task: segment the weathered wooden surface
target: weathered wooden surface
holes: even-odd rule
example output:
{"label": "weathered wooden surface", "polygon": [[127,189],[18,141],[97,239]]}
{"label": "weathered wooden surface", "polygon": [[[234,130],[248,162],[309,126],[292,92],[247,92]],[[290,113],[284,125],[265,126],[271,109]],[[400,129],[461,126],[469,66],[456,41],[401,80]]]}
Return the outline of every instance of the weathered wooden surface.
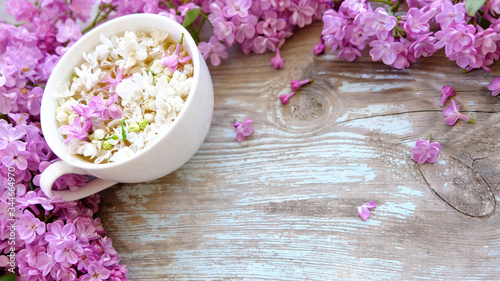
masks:
{"label": "weathered wooden surface", "polygon": [[[245,56],[235,49],[222,65],[211,68],[215,89],[215,112],[209,135],[198,153],[181,169],[157,181],[140,184],[121,184],[102,192],[100,217],[124,263],[128,265],[130,280],[315,280],[408,279],[487,280],[500,279],[500,215],[498,211],[500,163],[499,145],[500,129],[500,100],[488,94],[486,86],[500,69],[497,65],[492,73],[478,71],[463,75],[457,66],[440,55],[419,61],[409,70],[394,70],[365,58],[352,63],[338,61],[335,55],[313,56],[311,51],[319,36],[321,25],[316,24],[297,33],[281,48],[286,67],[278,72],[268,65],[272,54]],[[476,120],[476,125],[460,121],[454,126],[446,125],[439,102],[441,86],[451,84],[457,92],[456,100],[465,114]],[[444,146],[436,164],[417,165],[411,158],[410,147],[419,139],[425,138],[430,134]],[[289,80],[307,78],[316,79],[286,106],[280,104],[277,96],[289,92]],[[240,145],[234,138],[233,118],[242,121],[246,118],[254,119],[255,133]],[[355,208],[371,199],[379,204],[368,221],[361,221]]]}

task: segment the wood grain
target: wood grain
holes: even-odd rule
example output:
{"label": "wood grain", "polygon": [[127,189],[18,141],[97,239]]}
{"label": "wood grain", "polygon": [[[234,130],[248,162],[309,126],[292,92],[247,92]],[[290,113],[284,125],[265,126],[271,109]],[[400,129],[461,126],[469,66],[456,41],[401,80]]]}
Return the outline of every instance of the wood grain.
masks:
{"label": "wood grain", "polygon": [[[315,24],[298,32],[281,48],[286,67],[278,71],[269,66],[270,54],[246,56],[236,49],[231,49],[230,58],[211,70],[215,91],[215,110],[210,132],[201,148],[191,160],[177,171],[156,181],[138,184],[120,184],[103,192],[99,215],[124,263],[128,265],[130,280],[392,280],[400,279],[500,280],[500,217],[498,213],[500,158],[498,151],[500,104],[498,98],[489,96],[486,86],[499,72],[498,65],[492,72],[476,71],[463,75],[454,63],[447,60],[442,53],[415,63],[410,70],[395,70],[364,57],[352,63],[339,61],[334,53],[316,57],[311,52],[319,36],[321,25]],[[448,84],[457,90],[456,100],[464,114],[475,120],[476,125],[460,121],[454,126],[446,125],[439,102],[441,87]],[[417,165],[411,158],[410,147],[419,139],[425,138],[430,134],[444,146],[436,164]],[[232,125],[233,118],[242,121],[246,118],[254,119],[255,133],[241,144],[235,141]],[[289,80],[313,78],[314,82],[300,90],[287,106],[280,105],[278,96],[289,92]],[[356,213],[357,206],[371,200],[378,203],[368,221],[362,221]]]}

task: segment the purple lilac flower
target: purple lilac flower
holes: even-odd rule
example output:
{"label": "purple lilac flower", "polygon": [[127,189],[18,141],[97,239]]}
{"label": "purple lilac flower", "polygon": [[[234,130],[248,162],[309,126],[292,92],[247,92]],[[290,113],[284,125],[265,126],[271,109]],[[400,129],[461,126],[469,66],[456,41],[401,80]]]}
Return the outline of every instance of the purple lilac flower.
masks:
{"label": "purple lilac flower", "polygon": [[114,91],[116,87],[123,79],[123,69],[119,67],[116,70],[115,78],[112,78],[109,72],[107,75],[107,79],[103,81],[104,84],[108,84],[102,89],[105,90],[110,91]]}
{"label": "purple lilac flower", "polygon": [[259,22],[258,23],[256,27],[257,32],[264,35],[268,37],[273,37],[277,36],[278,32],[278,31],[283,30],[286,26],[286,22],[283,18],[278,18],[277,13],[271,10],[270,11],[266,11],[263,16],[263,20]]}
{"label": "purple lilac flower", "polygon": [[283,105],[287,105],[289,102],[290,98],[294,96],[296,93],[297,92],[293,91],[288,94],[284,94],[279,96],[279,98],[281,102]]}
{"label": "purple lilac flower", "polygon": [[309,83],[312,82],[312,79],[297,80],[293,79],[295,80],[291,80],[290,85],[291,83],[291,88],[293,91],[297,91],[299,89],[304,85]]}
{"label": "purple lilac flower", "polygon": [[116,93],[110,96],[106,101],[105,105],[102,110],[102,118],[103,120],[107,120],[110,118],[115,119],[119,119],[122,117],[122,113],[120,109],[115,103],[117,102],[118,98],[118,94]]}
{"label": "purple lilac flower", "polygon": [[175,50],[173,54],[165,57],[162,62],[163,65],[169,68],[169,69],[172,73],[176,71],[178,67],[178,64],[184,64],[188,62],[192,59],[191,58],[190,56],[180,56],[180,51],[182,46],[182,42],[184,34],[182,34],[182,36],[180,40],[177,44]]}
{"label": "purple lilac flower", "polygon": [[63,226],[63,222],[59,220],[54,222],[49,225],[49,234],[45,235],[45,240],[51,245],[56,246],[60,246],[67,242],[71,242],[76,240],[76,236],[74,233],[75,229],[73,223],[68,223]]}
{"label": "purple lilac flower", "polygon": [[446,116],[445,120],[449,126],[453,125],[460,119],[464,120],[469,122],[470,118],[464,115],[459,112],[459,107],[456,103],[454,99],[451,99],[451,105],[446,108],[443,110],[443,114]]}
{"label": "purple lilac flower", "polygon": [[180,12],[182,17],[184,17],[188,11],[198,8],[200,8],[194,3],[183,3],[177,8],[178,12]]}
{"label": "purple lilac flower", "polygon": [[413,35],[421,34],[429,32],[429,23],[433,18],[436,11],[435,9],[426,10],[425,8],[420,9],[414,8],[410,8],[406,16],[406,22],[404,23],[404,27],[408,34]]}
{"label": "purple lilac flower", "polygon": [[23,138],[26,134],[26,130],[25,130],[18,128],[0,124],[0,149],[5,149],[8,144],[12,144],[17,145],[15,146],[19,149],[25,150],[25,145],[21,142],[17,141]]}
{"label": "purple lilac flower", "polygon": [[110,237],[105,237],[97,240],[99,244],[94,244],[94,245],[96,249],[100,248],[100,249],[102,256],[100,256],[100,260],[104,266],[110,266],[117,263],[119,260],[119,258],[116,251],[112,245],[112,241]]}
{"label": "purple lilac flower", "polygon": [[[54,208],[51,204],[51,200],[34,191],[29,190],[23,197],[18,199],[18,203],[21,207],[25,208],[36,205],[41,205],[44,209],[45,210],[49,211],[53,209]],[[36,215],[40,214],[39,213],[39,209],[37,208],[32,208]]]}
{"label": "purple lilac flower", "polygon": [[232,21],[227,21],[224,17],[220,17],[218,18],[212,22],[212,24],[214,28],[214,35],[220,40],[225,42],[230,46],[234,43],[235,37],[234,35],[236,27]]}
{"label": "purple lilac flower", "polygon": [[128,270],[127,270],[125,265],[118,265],[111,269],[109,279],[111,281],[123,281],[128,280],[125,276]]}
{"label": "purple lilac flower", "polygon": [[436,22],[440,24],[442,30],[446,30],[450,25],[459,24],[465,24],[465,4],[461,3],[454,5],[450,1],[446,1],[441,8],[441,10],[435,18]]}
{"label": "purple lilac flower", "polygon": [[74,17],[84,22],[85,22],[90,19],[91,14],[92,10],[93,7],[96,2],[95,0],[73,0],[70,2],[69,9],[71,10],[73,17]]}
{"label": "purple lilac flower", "polygon": [[[43,253],[46,252],[46,248],[42,245],[37,244],[26,243],[25,248],[19,251],[18,256],[18,266],[20,271],[22,271],[23,264],[25,268],[27,266],[29,271],[31,269],[28,267],[35,267],[36,264],[38,260],[38,257],[39,253]],[[37,272],[36,268],[34,271]]]}
{"label": "purple lilac flower", "polygon": [[441,146],[438,142],[432,142],[431,144],[430,140],[418,140],[415,145],[415,146],[410,149],[413,153],[413,160],[419,163],[419,164],[423,164],[426,162],[433,163],[436,161],[436,157],[438,156],[440,152]]}
{"label": "purple lilac flower", "polygon": [[493,79],[491,84],[488,87],[488,88],[491,92],[491,95],[494,96],[498,96],[498,95],[500,92],[500,77],[498,77]]}
{"label": "purple lilac flower", "polygon": [[386,65],[390,65],[395,62],[398,54],[404,50],[404,45],[399,42],[395,42],[393,36],[386,38],[386,40],[375,40],[370,42],[369,46],[372,48],[369,53],[374,61],[382,60]]}
{"label": "purple lilac flower", "polygon": [[314,54],[316,55],[320,55],[324,53],[325,49],[324,42],[322,38],[321,37],[318,44],[314,46],[313,51]]}
{"label": "purple lilac flower", "polygon": [[484,10],[486,13],[497,14],[495,15],[500,15],[500,0],[489,0],[491,1],[487,1],[484,5]]}
{"label": "purple lilac flower", "polygon": [[36,268],[41,271],[43,276],[45,276],[49,274],[56,262],[53,255],[49,253],[43,252],[42,252],[37,255],[37,261],[35,265]]}
{"label": "purple lilac flower", "polygon": [[342,7],[340,8],[347,9],[349,17],[355,18],[358,14],[363,13],[367,11],[366,0],[346,0],[342,2],[341,6]]}
{"label": "purple lilac flower", "polygon": [[30,157],[30,153],[27,151],[19,150],[17,145],[10,143],[5,146],[4,152],[0,154],[1,159],[1,163],[7,167],[16,167],[16,169],[21,170],[26,170],[28,166],[28,161],[27,161]]}
{"label": "purple lilac flower", "polygon": [[12,105],[16,103],[16,96],[17,96],[16,92],[12,91],[13,92],[7,92],[4,87],[0,87],[0,113],[5,114],[11,111],[12,107]]}
{"label": "purple lilac flower", "polygon": [[345,58],[347,61],[352,62],[358,57],[361,57],[362,55],[358,48],[353,47],[353,46],[348,45],[340,50],[339,49],[338,58],[340,59]]}
{"label": "purple lilac flower", "polygon": [[451,52],[451,49],[456,52],[460,52],[469,49],[474,45],[476,29],[473,25],[457,24],[458,25],[451,26],[446,39],[447,47],[450,46],[449,49]]}
{"label": "purple lilac flower", "polygon": [[93,96],[91,100],[88,105],[85,105],[80,103],[75,106],[71,106],[75,113],[83,117],[87,120],[89,120],[94,117],[101,117],[99,113],[99,111],[104,103],[101,98],[97,96]]}
{"label": "purple lilac flower", "polygon": [[66,144],[73,139],[83,139],[87,138],[88,134],[88,130],[92,127],[90,122],[85,122],[82,127],[82,123],[79,116],[75,116],[73,120],[73,123],[69,125],[65,125],[60,127],[59,129],[60,133],[65,135],[67,136],[64,143]]}
{"label": "purple lilac flower", "polygon": [[409,47],[409,52],[411,52],[415,58],[418,58],[422,56],[427,57],[428,57],[435,53],[437,50],[435,46],[435,39],[431,34],[433,33],[426,33],[428,34],[423,34],[419,35],[416,41],[412,42]]}
{"label": "purple lilac flower", "polygon": [[252,1],[248,0],[227,0],[226,3],[227,5],[222,9],[224,16],[230,18],[236,16],[241,19],[246,19],[249,15],[248,11],[252,5]]}
{"label": "purple lilac flower", "polygon": [[106,280],[108,279],[110,275],[110,271],[102,266],[103,265],[98,262],[89,265],[88,272],[79,279],[82,281],[99,281]]}
{"label": "purple lilac flower", "polygon": [[358,214],[362,219],[366,221],[370,216],[370,209],[372,209],[376,207],[376,203],[374,201],[370,201],[366,203],[365,203],[357,208]]}
{"label": "purple lilac flower", "polygon": [[479,31],[480,32],[476,33],[474,47],[478,50],[480,54],[485,55],[489,53],[495,53],[498,49],[500,46],[500,34],[491,28],[486,28],[488,29],[484,30],[483,31],[481,27],[477,27]]}
{"label": "purple lilac flower", "polygon": [[275,51],[278,43],[278,39],[273,37],[258,36],[254,39],[253,44],[253,51],[258,54],[262,54],[263,53],[268,49],[272,51]]}
{"label": "purple lilac flower", "polygon": [[56,36],[57,41],[63,43],[67,42],[68,41],[74,41],[78,40],[81,36],[82,35],[81,33],[80,26],[76,24],[75,23],[72,19],[65,19],[67,20],[63,23],[58,23],[56,26],[58,30],[58,32]]}
{"label": "purple lilac flower", "polygon": [[43,88],[39,87],[36,87],[27,93],[27,107],[30,114],[35,116],[40,114],[41,103],[43,91]]}
{"label": "purple lilac flower", "polygon": [[59,263],[66,263],[72,265],[76,264],[83,253],[82,247],[78,245],[75,241],[66,241],[64,242],[55,246],[56,250],[54,256],[54,260]]}
{"label": "purple lilac flower", "polygon": [[23,21],[30,20],[36,13],[37,15],[38,10],[30,1],[26,0],[19,0],[15,1],[9,1],[5,2],[7,9],[6,11],[10,14],[15,16],[16,21]]}
{"label": "purple lilac flower", "polygon": [[235,121],[234,126],[236,134],[236,138],[239,143],[243,142],[245,138],[249,136],[254,132],[254,128],[252,127],[252,123],[253,121],[249,118],[242,123]]}
{"label": "purple lilac flower", "polygon": [[365,34],[360,26],[353,24],[349,24],[345,29],[345,40],[347,41],[354,46],[359,50],[363,50],[365,48],[367,39],[368,39],[368,35]]}
{"label": "purple lilac flower", "polygon": [[227,54],[226,47],[222,44],[221,44],[216,36],[212,36],[207,44],[207,42],[200,42],[198,46],[199,49],[202,54],[204,59],[207,59],[210,55],[211,64],[214,66],[218,66],[220,63],[220,58],[224,59],[228,57],[228,52]]}
{"label": "purple lilac flower", "polygon": [[280,49],[278,48],[277,47],[275,56],[271,59],[270,65],[274,67],[276,69],[281,69],[283,66],[283,60],[280,55]]}
{"label": "purple lilac flower", "polygon": [[237,18],[239,17],[234,17],[233,16],[232,21],[235,27],[234,31],[235,35],[235,41],[241,44],[246,40],[254,37],[256,31],[255,28],[258,20],[257,17],[253,15],[250,15],[246,18],[244,19],[247,21],[241,21]]}
{"label": "purple lilac flower", "polygon": [[336,50],[346,35],[346,23],[347,21],[343,15],[344,14],[338,13],[334,9],[329,9],[331,10],[326,11],[323,17],[324,26],[321,34],[326,46],[330,47],[332,52]]}
{"label": "purple lilac flower", "polygon": [[90,265],[97,262],[98,258],[96,254],[94,254],[94,247],[91,245],[84,248],[83,247],[83,252],[79,262],[78,261],[77,269],[80,271],[88,271]]}
{"label": "purple lilac flower", "polygon": [[316,10],[317,2],[309,0],[299,0],[296,2],[291,2],[288,8],[292,13],[289,20],[292,25],[296,25],[301,28],[311,23]]}
{"label": "purple lilac flower", "polygon": [[377,35],[375,36],[380,40],[385,40],[389,35],[390,31],[396,26],[397,20],[394,16],[390,16],[385,9],[379,7],[372,12],[368,12],[364,13],[361,19],[360,18],[361,22],[364,27],[363,32],[369,36]]}
{"label": "purple lilac flower", "polygon": [[456,93],[452,87],[448,85],[446,85],[441,88],[442,97],[440,102],[440,106],[444,106],[444,105],[446,101],[449,97],[455,96]]}
{"label": "purple lilac flower", "polygon": [[37,234],[40,235],[45,232],[45,223],[42,222],[37,218],[29,211],[25,211],[21,216],[18,221],[19,228],[18,230],[20,238],[26,242],[24,243],[32,243],[35,239]]}
{"label": "purple lilac flower", "polygon": [[56,276],[57,280],[66,281],[73,281],[77,279],[77,274],[75,269],[70,267],[71,268],[67,268],[65,267],[61,266],[59,267],[61,268],[57,269]]}
{"label": "purple lilac flower", "polygon": [[75,227],[74,234],[75,234],[77,238],[76,240],[80,245],[84,246],[89,245],[89,241],[92,240],[98,239],[100,237],[96,233],[95,227],[93,226],[92,221],[90,218],[86,217],[78,217],[77,219],[73,221],[73,223]]}

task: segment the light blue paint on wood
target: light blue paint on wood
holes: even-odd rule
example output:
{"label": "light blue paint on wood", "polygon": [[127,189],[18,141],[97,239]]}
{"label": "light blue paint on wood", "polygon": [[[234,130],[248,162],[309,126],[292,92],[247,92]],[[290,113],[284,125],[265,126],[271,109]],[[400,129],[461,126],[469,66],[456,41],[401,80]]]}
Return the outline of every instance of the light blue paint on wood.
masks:
{"label": "light blue paint on wood", "polygon": [[270,195],[263,197],[260,195],[255,196],[255,197],[248,193],[241,194],[242,199],[238,200],[234,205],[242,205],[246,206],[254,204],[265,204],[289,201],[320,199],[328,198],[326,199],[335,199],[341,197],[339,195],[328,193],[301,194],[292,194],[294,195],[286,194],[282,194],[275,196]]}
{"label": "light blue paint on wood", "polygon": [[343,81],[341,86],[337,89],[342,92],[379,92],[384,90],[400,88],[403,88],[408,85],[405,83],[393,83],[375,84],[371,82],[363,83],[350,83],[346,81]]}
{"label": "light blue paint on wood", "polygon": [[413,77],[407,75],[395,73],[393,74],[375,74],[369,73],[371,74],[365,73],[340,73],[341,76],[346,77],[359,78],[373,80],[413,80]]}
{"label": "light blue paint on wood", "polygon": [[320,139],[326,139],[329,141],[338,141],[346,143],[363,144],[364,144],[364,142],[356,141],[357,140],[363,140],[367,138],[368,136],[360,134],[358,134],[350,132],[328,132],[323,134],[314,136],[310,138],[311,140]]}
{"label": "light blue paint on wood", "polygon": [[423,196],[423,193],[421,191],[412,189],[407,187],[402,186],[398,186],[397,189],[400,193],[405,194],[411,197],[418,196]]}
{"label": "light blue paint on wood", "polygon": [[367,119],[358,119],[350,121],[342,124],[349,127],[359,128],[363,128],[367,129],[371,131],[378,131],[382,133],[388,134],[403,135],[410,135],[413,131],[413,124],[410,118],[409,114],[402,114],[395,116],[378,116]]}
{"label": "light blue paint on wood", "polygon": [[335,121],[340,122],[344,122],[350,119],[355,118],[362,116],[363,118],[367,117],[384,115],[385,114],[398,113],[407,111],[404,105],[399,105],[379,104],[374,104],[368,106],[364,108],[357,109],[349,112],[340,117]]}
{"label": "light blue paint on wood", "polygon": [[412,202],[398,203],[387,201],[382,204],[376,208],[377,218],[382,219],[389,219],[394,218],[405,219],[413,215],[417,206]]}

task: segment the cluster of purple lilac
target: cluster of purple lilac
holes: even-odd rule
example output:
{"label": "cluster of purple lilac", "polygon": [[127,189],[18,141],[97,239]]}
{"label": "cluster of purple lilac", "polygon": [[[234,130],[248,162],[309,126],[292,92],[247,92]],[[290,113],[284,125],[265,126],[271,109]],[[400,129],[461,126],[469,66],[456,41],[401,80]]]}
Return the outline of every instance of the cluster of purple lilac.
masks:
{"label": "cluster of purple lilac", "polygon": [[[16,195],[15,215],[16,227],[15,245],[17,256],[17,273],[27,280],[91,280],[127,280],[125,276],[127,271],[124,265],[118,265],[119,259],[109,237],[103,237],[104,232],[99,219],[92,216],[98,211],[99,195],[94,195],[78,202],[65,202],[56,197],[51,199],[47,198],[39,188],[40,174],[53,162],[58,160],[49,148],[44,140],[37,117],[26,113],[9,113],[0,120],[0,157],[2,164],[0,170],[2,181],[0,188],[0,206],[8,206],[9,195],[7,179],[13,176]],[[6,256],[10,251],[8,240],[10,233],[8,226],[11,221],[11,215],[6,208],[0,208],[0,268],[8,269]],[[57,180],[54,188],[58,190],[76,189],[89,181],[88,176],[67,174]]]}
{"label": "cluster of purple lilac", "polygon": [[262,0],[255,1],[245,0],[217,0],[210,3],[209,9],[205,11],[213,28],[213,35],[208,42],[201,42],[198,47],[206,59],[209,55],[212,65],[218,65],[221,58],[227,58],[226,48],[238,43],[245,54],[254,53],[261,54],[268,50],[276,52],[276,56],[271,60],[271,64],[275,69],[283,68],[283,60],[280,55],[280,48],[293,33],[293,29],[297,26],[301,28],[321,18],[322,14],[329,6],[328,1],[320,0],[272,0],[268,1]]}
{"label": "cluster of purple lilac", "polygon": [[[486,5],[473,17],[467,15],[465,7],[465,1],[437,0],[407,0],[409,9],[407,13],[395,14],[401,2],[379,0],[389,6],[387,10],[381,7],[373,9],[368,1],[362,0],[344,0],[337,9],[332,8],[326,11],[323,16],[322,43],[333,51],[339,50],[338,57],[352,62],[358,57],[362,56],[361,51],[365,49],[367,44],[370,48],[369,53],[373,61],[381,61],[385,64],[398,69],[407,68],[420,57],[427,57],[432,55],[439,49],[444,47],[447,58],[455,62],[462,68],[468,70],[476,68],[483,68],[487,70],[500,57],[500,21],[497,16],[500,12],[500,1],[487,1]],[[436,31],[430,28],[435,25]]]}
{"label": "cluster of purple lilac", "polygon": [[[16,201],[14,216],[16,223],[15,250],[17,261],[16,274],[22,276],[24,280],[109,280],[128,280],[125,276],[127,269],[122,265],[118,265],[119,258],[112,246],[110,237],[103,237],[104,232],[99,220],[92,217],[98,211],[99,195],[95,195],[76,202],[63,202],[57,198],[49,199],[38,188],[40,175],[52,162],[60,160],[51,152],[41,133],[39,118],[41,101],[44,86],[61,54],[82,35],[81,26],[75,22],[88,20],[95,1],[71,1],[71,5],[64,1],[39,1],[36,7],[31,1],[12,0],[7,2],[7,11],[23,24],[17,25],[0,22],[0,162],[1,183],[0,188],[0,276],[4,275],[11,268],[6,255],[10,253],[9,239],[11,234],[9,226],[12,221],[11,213],[7,210],[9,195],[7,179],[13,179]],[[57,190],[77,189],[89,180],[87,176],[68,174],[58,179],[53,187]]]}

